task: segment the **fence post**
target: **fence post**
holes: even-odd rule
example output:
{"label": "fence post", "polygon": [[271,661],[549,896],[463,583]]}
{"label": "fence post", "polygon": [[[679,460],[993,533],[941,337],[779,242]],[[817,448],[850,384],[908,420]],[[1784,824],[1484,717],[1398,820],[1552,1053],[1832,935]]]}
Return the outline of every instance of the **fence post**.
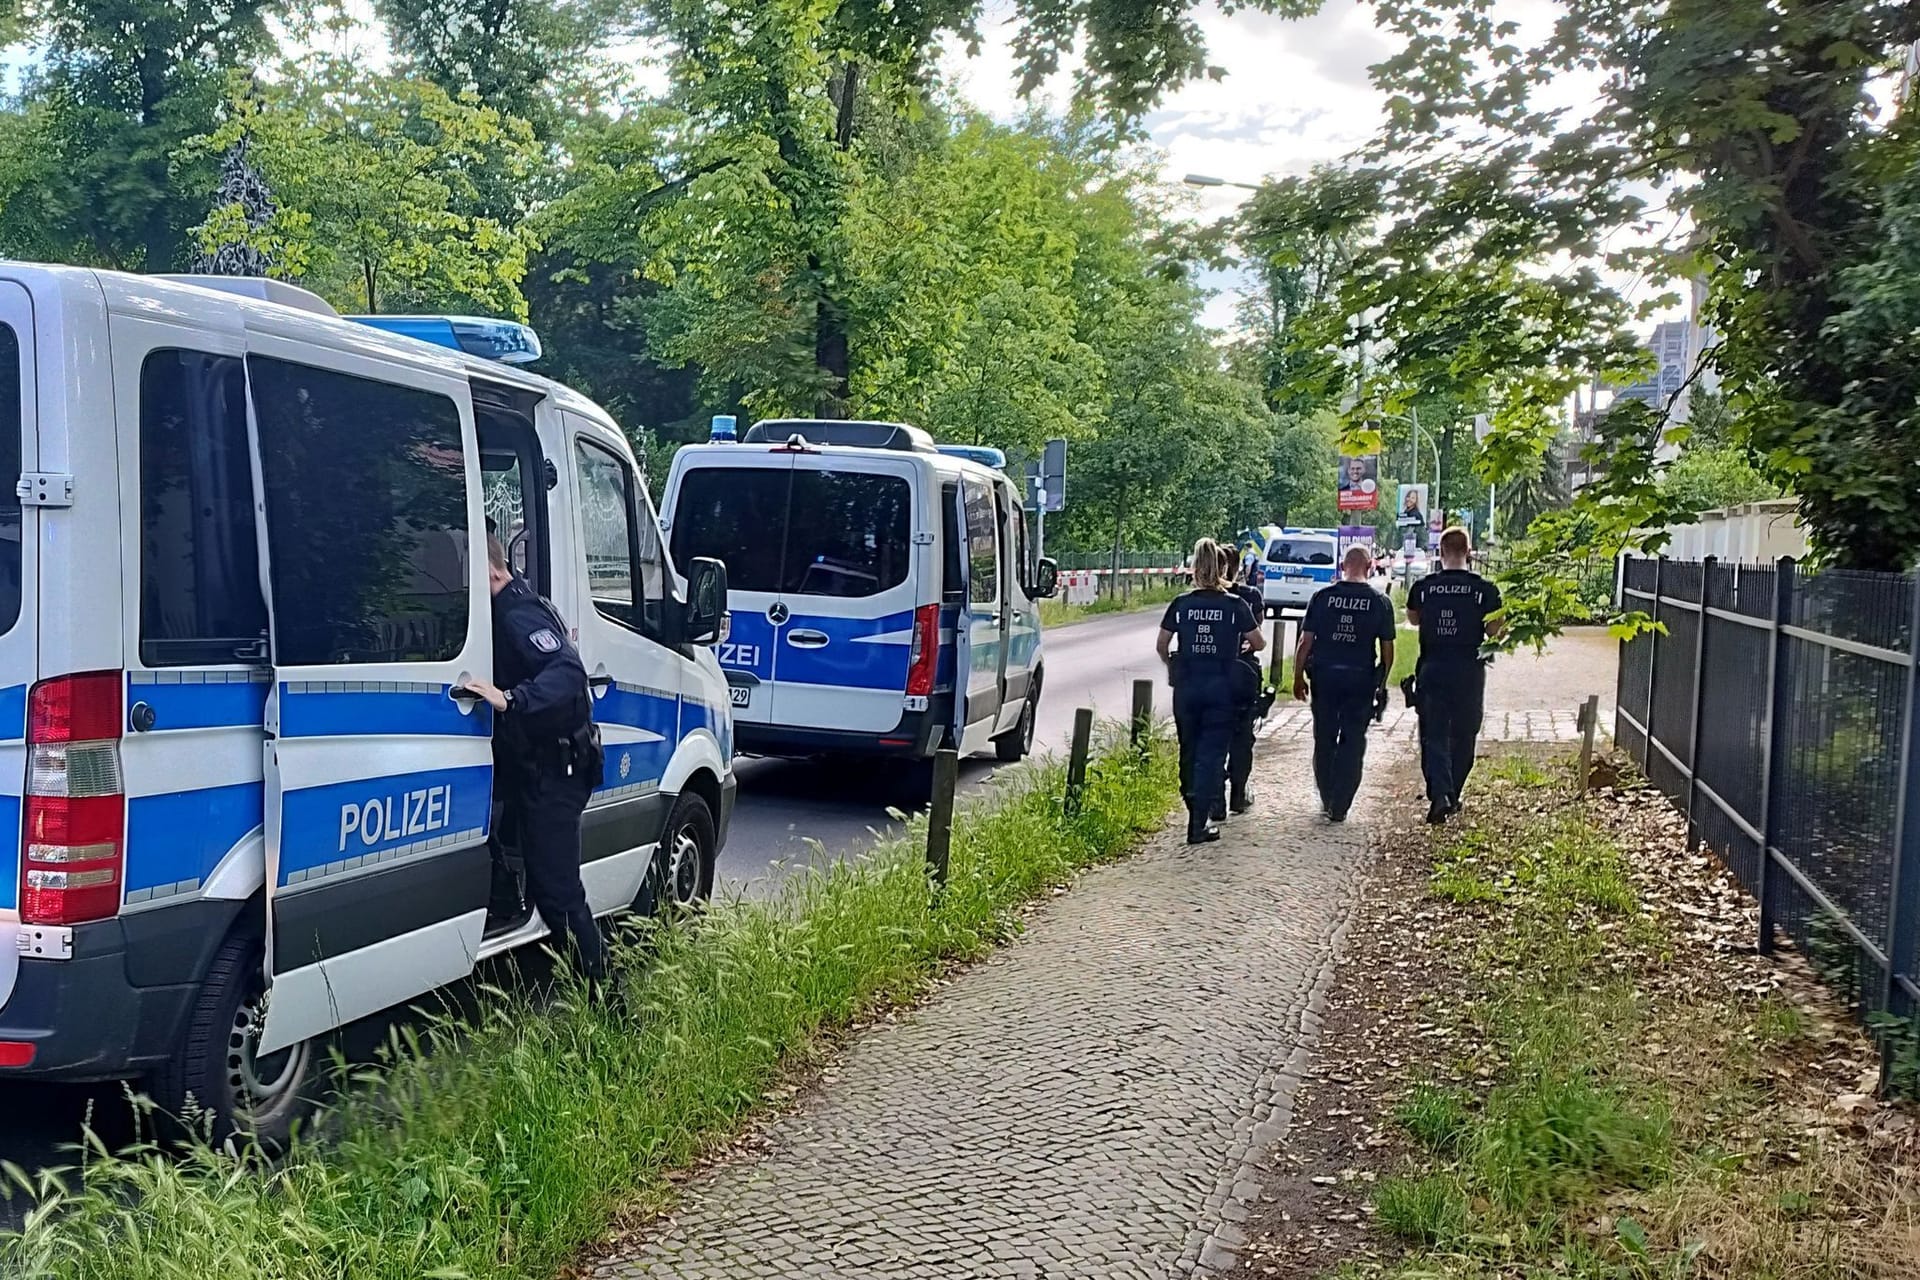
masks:
{"label": "fence post", "polygon": [[1080,809],[1089,759],[1093,712],[1088,706],[1076,710],[1068,764],[1064,807],[1068,816],[1077,815]]}
{"label": "fence post", "polygon": [[1711,600],[1711,588],[1718,557],[1709,555],[1701,562],[1698,625],[1693,663],[1693,701],[1687,760],[1686,842],[1690,851],[1698,840],[1696,812],[1699,777],[1698,751],[1701,738],[1700,722],[1705,705],[1704,692],[1704,676],[1710,618],[1707,611]]}
{"label": "fence post", "polygon": [[[1902,787],[1897,809],[1888,940],[1888,967],[1882,991],[1881,1008],[1895,1016],[1912,1017],[1915,1013],[1897,979],[1920,950],[1920,581],[1915,582],[1909,647],[1910,662],[1908,694],[1901,748]],[[1893,1053],[1883,1052],[1883,1075],[1891,1066]]]}
{"label": "fence post", "polygon": [[1767,734],[1763,746],[1761,848],[1755,889],[1759,905],[1758,951],[1768,955],[1774,948],[1773,896],[1771,890],[1772,852],[1778,833],[1781,796],[1782,740],[1789,711],[1790,698],[1783,679],[1787,638],[1784,629],[1791,617],[1795,562],[1792,557],[1782,557],[1776,562],[1773,610],[1766,683],[1767,711]]}
{"label": "fence post", "polygon": [[1655,735],[1655,715],[1654,694],[1660,646],[1658,626],[1665,565],[1668,558],[1664,554],[1656,558],[1652,600],[1649,609],[1654,626],[1648,630],[1649,643],[1645,729],[1642,758],[1639,763],[1644,775],[1650,775]]}
{"label": "fence post", "polygon": [[1597,726],[1599,695],[1589,695],[1580,710],[1580,727],[1582,734],[1579,762],[1579,792],[1584,795],[1590,790],[1591,766]]}
{"label": "fence post", "polygon": [[1152,724],[1154,682],[1149,679],[1136,679],[1132,687],[1132,710],[1130,724],[1130,743],[1136,750],[1140,748]]}
{"label": "fence post", "polygon": [[934,759],[932,797],[929,818],[926,854],[928,868],[936,886],[944,887],[947,881],[955,794],[957,786],[958,751],[950,746],[937,749]]}

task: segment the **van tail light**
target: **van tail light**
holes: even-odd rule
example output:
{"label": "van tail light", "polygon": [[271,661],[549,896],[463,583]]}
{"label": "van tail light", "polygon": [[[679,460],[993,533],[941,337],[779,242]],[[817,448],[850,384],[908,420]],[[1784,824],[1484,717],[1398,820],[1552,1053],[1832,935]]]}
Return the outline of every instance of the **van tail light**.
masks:
{"label": "van tail light", "polygon": [[917,607],[914,617],[910,662],[906,690],[908,696],[926,696],[932,693],[938,662],[940,607],[937,603]]}
{"label": "van tail light", "polygon": [[120,910],[124,878],[125,797],[121,771],[122,677],[118,671],[67,676],[41,682],[31,692],[28,711],[28,771],[23,811],[20,913],[23,923],[66,925],[113,917]]}

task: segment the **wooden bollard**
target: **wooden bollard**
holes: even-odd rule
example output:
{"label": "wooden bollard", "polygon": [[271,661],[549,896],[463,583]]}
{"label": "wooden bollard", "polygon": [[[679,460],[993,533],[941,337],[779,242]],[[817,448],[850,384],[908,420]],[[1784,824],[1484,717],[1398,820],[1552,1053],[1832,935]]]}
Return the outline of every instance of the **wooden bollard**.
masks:
{"label": "wooden bollard", "polygon": [[1064,799],[1065,812],[1070,816],[1076,815],[1080,809],[1089,762],[1093,712],[1091,708],[1083,707],[1076,710],[1067,774],[1066,791]]}
{"label": "wooden bollard", "polygon": [[1130,724],[1130,744],[1137,749],[1141,747],[1150,729],[1153,718],[1153,680],[1140,679],[1133,682],[1132,712]]}
{"label": "wooden bollard", "polygon": [[1580,710],[1580,727],[1582,734],[1579,762],[1578,791],[1583,794],[1589,790],[1591,775],[1591,765],[1596,735],[1599,695],[1590,695]]}
{"label": "wooden bollard", "polygon": [[944,887],[948,874],[954,804],[957,785],[958,753],[952,746],[937,750],[934,759],[933,782],[926,851],[927,866],[934,883]]}

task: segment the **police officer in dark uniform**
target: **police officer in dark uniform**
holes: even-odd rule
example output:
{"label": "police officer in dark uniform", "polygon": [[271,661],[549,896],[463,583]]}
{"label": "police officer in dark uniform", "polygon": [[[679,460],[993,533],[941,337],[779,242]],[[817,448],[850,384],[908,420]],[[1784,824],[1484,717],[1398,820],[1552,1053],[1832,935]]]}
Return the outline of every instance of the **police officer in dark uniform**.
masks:
{"label": "police officer in dark uniform", "polygon": [[1483,713],[1486,666],[1479,653],[1484,642],[1499,636],[1504,623],[1489,616],[1502,609],[1502,597],[1496,585],[1470,570],[1471,545],[1464,528],[1452,527],[1443,532],[1438,549],[1443,568],[1413,584],[1407,603],[1407,620],[1421,631],[1421,652],[1414,679],[1422,764],[1430,805],[1426,821],[1438,825],[1460,808],[1464,786],[1473,764]]}
{"label": "police officer in dark uniform", "polygon": [[[1248,812],[1254,803],[1249,784],[1253,761],[1255,725],[1259,715],[1260,686],[1264,673],[1252,650],[1242,653],[1240,662],[1249,669],[1247,674],[1237,673],[1235,720],[1229,746],[1227,769],[1230,811],[1236,814]],[[1241,559],[1232,543],[1221,543],[1222,580],[1229,592],[1247,603],[1256,622],[1264,616],[1265,604],[1260,591],[1241,581]],[[1212,816],[1218,821],[1226,816],[1226,811],[1218,811]]]}
{"label": "police officer in dark uniform", "polygon": [[1317,591],[1308,604],[1295,656],[1294,698],[1311,700],[1315,739],[1314,772],[1324,811],[1333,822],[1344,821],[1362,778],[1367,729],[1375,712],[1376,692],[1382,688],[1392,667],[1396,632],[1391,603],[1370,585],[1371,555],[1364,547],[1352,547],[1344,556],[1342,580]]}
{"label": "police officer in dark uniform", "polygon": [[603,765],[585,669],[558,615],[524,580],[511,573],[504,548],[490,535],[488,545],[496,672],[501,687],[476,677],[465,686],[488,702],[496,712],[496,767],[512,813],[518,810],[520,846],[532,901],[557,942],[570,938],[572,953],[586,976],[596,981],[605,975],[606,949],[581,882],[581,817]]}
{"label": "police officer in dark uniform", "polygon": [[1195,587],[1168,605],[1156,643],[1157,653],[1169,666],[1179,751],[1181,789],[1188,809],[1188,844],[1201,844],[1219,839],[1219,829],[1212,825],[1213,814],[1224,809],[1227,757],[1235,720],[1237,668],[1243,653],[1257,653],[1265,644],[1257,618],[1245,602],[1227,591],[1222,581],[1220,549],[1212,539],[1201,539],[1195,546],[1191,563]]}

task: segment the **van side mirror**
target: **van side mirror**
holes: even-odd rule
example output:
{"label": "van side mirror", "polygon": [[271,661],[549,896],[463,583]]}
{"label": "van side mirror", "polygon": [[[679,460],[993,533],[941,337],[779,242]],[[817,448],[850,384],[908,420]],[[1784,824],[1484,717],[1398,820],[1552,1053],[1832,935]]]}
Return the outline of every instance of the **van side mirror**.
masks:
{"label": "van side mirror", "polygon": [[1035,599],[1049,599],[1056,595],[1058,588],[1058,567],[1056,562],[1049,558],[1042,557],[1036,563],[1031,597]]}
{"label": "van side mirror", "polygon": [[728,605],[728,584],[726,567],[721,561],[709,558],[694,558],[687,572],[687,594],[682,631],[683,642],[701,647],[720,641]]}

